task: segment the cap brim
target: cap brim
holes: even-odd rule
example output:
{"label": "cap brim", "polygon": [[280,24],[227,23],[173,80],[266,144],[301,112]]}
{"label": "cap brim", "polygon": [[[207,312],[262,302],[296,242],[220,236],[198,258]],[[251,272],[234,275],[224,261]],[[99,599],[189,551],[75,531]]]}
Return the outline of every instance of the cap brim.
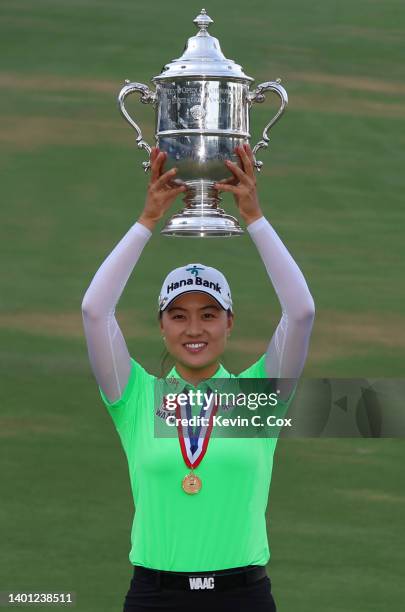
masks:
{"label": "cap brim", "polygon": [[173,303],[177,298],[183,295],[191,293],[203,293],[213,298],[222,309],[227,310],[229,310],[228,309],[232,311],[232,307],[228,306],[226,306],[223,304],[215,297],[209,291],[205,291],[202,287],[201,289],[195,290],[196,289],[183,291],[176,295],[171,298],[163,307],[163,308],[158,309],[162,312],[167,309],[169,305]]}

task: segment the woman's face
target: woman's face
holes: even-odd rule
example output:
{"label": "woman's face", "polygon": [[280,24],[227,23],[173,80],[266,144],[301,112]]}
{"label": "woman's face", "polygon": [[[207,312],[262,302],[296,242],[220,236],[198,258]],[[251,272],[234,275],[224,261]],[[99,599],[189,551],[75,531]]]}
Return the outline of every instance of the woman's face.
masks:
{"label": "woman's face", "polygon": [[177,298],[163,311],[160,321],[162,334],[165,338],[166,348],[176,361],[186,367],[199,369],[210,365],[216,362],[224,351],[228,335],[233,325],[233,314],[229,315],[216,301],[212,296],[202,292],[195,292],[182,295]]}

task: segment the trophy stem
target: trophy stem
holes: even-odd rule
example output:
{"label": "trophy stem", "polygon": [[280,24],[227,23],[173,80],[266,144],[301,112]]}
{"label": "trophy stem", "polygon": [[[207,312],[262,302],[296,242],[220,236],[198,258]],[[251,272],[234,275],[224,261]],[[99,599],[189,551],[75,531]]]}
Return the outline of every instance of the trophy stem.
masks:
{"label": "trophy stem", "polygon": [[244,233],[236,218],[226,213],[219,205],[221,198],[218,192],[214,187],[214,181],[206,180],[201,180],[185,181],[187,188],[183,201],[187,207],[179,213],[172,216],[161,231],[161,235],[170,236],[193,237],[225,237],[238,236]]}
{"label": "trophy stem", "polygon": [[183,199],[183,200],[187,207],[200,209],[202,210],[206,207],[213,208],[217,208],[222,199],[218,192],[214,187],[214,182],[207,180],[196,180],[194,181],[185,181],[187,186],[187,190]]}

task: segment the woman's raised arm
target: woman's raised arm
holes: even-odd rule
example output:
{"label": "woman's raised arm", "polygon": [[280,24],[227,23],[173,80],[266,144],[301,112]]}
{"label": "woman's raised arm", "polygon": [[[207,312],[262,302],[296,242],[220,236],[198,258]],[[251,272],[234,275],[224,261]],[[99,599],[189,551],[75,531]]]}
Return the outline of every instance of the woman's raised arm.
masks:
{"label": "woman's raised arm", "polygon": [[83,323],[91,367],[98,384],[111,402],[120,398],[127,384],[131,369],[130,355],[124,338],[115,316],[115,308],[132,271],[152,233],[152,229],[179,193],[185,190],[184,186],[173,185],[171,180],[175,174],[173,170],[162,174],[166,154],[153,147],[151,155],[151,176],[144,210],[138,221],[128,231],[98,269],[82,300],[82,313]]}
{"label": "woman's raised arm", "polygon": [[269,377],[279,379],[280,398],[284,401],[288,399],[297,382],[305,364],[315,313],[315,306],[303,274],[274,229],[263,215],[258,201],[253,154],[248,144],[235,149],[239,157],[240,165],[227,160],[226,164],[233,177],[215,184],[218,190],[233,193],[237,207],[247,225],[247,229],[257,247],[280,302],[282,310],[282,316],[269,344],[266,353],[266,370]]}
{"label": "woman's raised arm", "polygon": [[305,365],[311,333],[315,315],[315,307],[313,299],[303,275],[298,266],[270,223],[263,216],[249,225],[247,229],[259,252],[279,300],[282,310],[282,316],[269,344],[266,353],[266,371],[270,377],[280,379],[278,387],[280,391],[280,398],[285,401],[289,398]]}
{"label": "woman's raised arm", "polygon": [[148,228],[137,222],[128,231],[105,260],[97,271],[84,296],[82,303],[82,316],[90,363],[93,372],[98,384],[111,402],[120,398],[127,384],[131,368],[130,355],[124,338],[115,316],[115,308],[132,271],[152,233]]}

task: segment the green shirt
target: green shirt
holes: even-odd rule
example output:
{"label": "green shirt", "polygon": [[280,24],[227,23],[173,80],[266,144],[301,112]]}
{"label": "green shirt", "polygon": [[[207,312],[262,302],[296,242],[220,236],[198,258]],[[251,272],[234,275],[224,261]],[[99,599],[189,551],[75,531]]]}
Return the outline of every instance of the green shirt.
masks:
{"label": "green shirt", "polygon": [[[245,438],[223,438],[211,436],[206,453],[194,472],[202,479],[202,489],[194,495],[185,494],[181,486],[182,478],[191,471],[183,459],[178,438],[154,437],[154,392],[157,379],[131,357],[131,372],[126,388],[118,400],[110,402],[99,386],[99,391],[118,432],[127,458],[135,510],[131,533],[131,547],[129,558],[132,564],[168,571],[211,571],[254,564],[266,565],[270,557],[265,516],[271,479],[274,453],[277,441],[277,437]],[[268,378],[265,369],[265,354],[259,360],[237,376],[230,374],[221,364],[212,378]],[[179,378],[183,386],[188,385],[174,369],[166,376]],[[289,405],[295,393],[295,388],[284,407]]]}

